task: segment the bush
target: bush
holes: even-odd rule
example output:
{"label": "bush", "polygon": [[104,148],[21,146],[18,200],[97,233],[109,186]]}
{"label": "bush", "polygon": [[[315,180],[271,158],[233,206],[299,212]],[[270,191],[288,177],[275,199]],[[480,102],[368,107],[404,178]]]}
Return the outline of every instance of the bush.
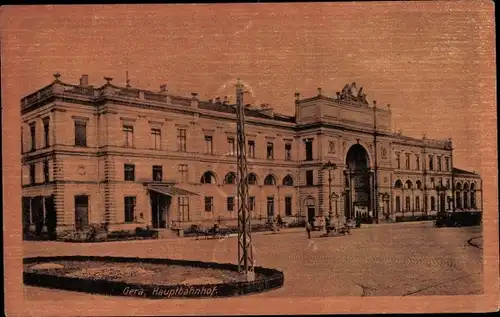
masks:
{"label": "bush", "polygon": [[158,231],[147,228],[146,229],[138,227],[137,227],[135,231],[135,235],[138,237],[144,238],[148,238],[157,239],[159,236]]}
{"label": "bush", "polygon": [[66,242],[102,242],[107,240],[107,233],[104,228],[100,225],[96,224],[91,224],[90,226],[82,230],[69,231],[60,235],[59,239]]}
{"label": "bush", "polygon": [[306,221],[304,220],[295,220],[288,223],[288,228],[292,228],[305,227]]}

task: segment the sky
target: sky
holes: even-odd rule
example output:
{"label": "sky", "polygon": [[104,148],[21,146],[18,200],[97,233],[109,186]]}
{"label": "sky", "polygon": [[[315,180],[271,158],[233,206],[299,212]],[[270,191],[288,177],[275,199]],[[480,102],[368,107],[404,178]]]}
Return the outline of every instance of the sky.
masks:
{"label": "sky", "polygon": [[390,3],[380,2],[345,3],[233,4],[185,5],[133,5],[21,6],[2,7],[0,19],[2,48],[3,107],[18,107],[20,98],[50,83],[56,70],[62,74],[61,81],[77,84],[81,74],[88,74],[90,83],[97,86],[104,84],[104,76],[114,77],[113,84],[125,85],[127,70],[132,87],[159,90],[160,84],[167,84],[172,93],[188,96],[196,91],[202,99],[234,94],[234,82],[239,76],[252,93],[246,102],[270,104],[277,112],[294,115],[294,93],[298,90],[303,98],[315,95],[319,86],[324,94],[334,96],[345,84],[354,82],[363,87],[369,101],[376,100],[378,105],[391,104],[394,130],[413,137],[452,138],[454,143],[454,166],[482,173],[496,173],[496,118],[493,10],[493,3],[487,1]]}

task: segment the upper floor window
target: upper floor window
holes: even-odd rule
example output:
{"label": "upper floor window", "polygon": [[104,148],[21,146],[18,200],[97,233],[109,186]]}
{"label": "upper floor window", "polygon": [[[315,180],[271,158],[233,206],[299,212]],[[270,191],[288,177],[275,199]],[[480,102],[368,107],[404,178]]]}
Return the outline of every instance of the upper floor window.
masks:
{"label": "upper floor window", "polygon": [[36,167],[35,163],[31,163],[29,166],[30,184],[32,184],[32,185],[36,183]]}
{"label": "upper floor window", "polygon": [[431,155],[429,155],[429,170],[434,170],[434,165],[433,156]]}
{"label": "upper floor window", "polygon": [[162,166],[154,165],[152,168],[153,177],[153,181],[162,181]]}
{"label": "upper floor window", "polygon": [[186,152],[186,129],[178,129],[177,132],[177,147],[178,151]]}
{"label": "upper floor window", "polygon": [[276,180],[274,176],[272,175],[268,175],[264,180],[264,185],[276,185]]}
{"label": "upper floor window", "polygon": [[152,128],[151,131],[151,137],[152,145],[152,149],[161,149],[161,130],[156,128]]}
{"label": "upper floor window", "polygon": [[50,128],[49,125],[49,121],[50,120],[46,119],[44,121],[44,143],[45,147],[49,147],[50,146],[49,133]]}
{"label": "upper floor window", "polygon": [[284,177],[283,182],[283,186],[293,186],[294,180],[293,182],[293,178],[289,175],[288,175]]}
{"label": "upper floor window", "polygon": [[135,181],[135,165],[131,164],[124,164],[124,180],[127,181]]}
{"label": "upper floor window", "polygon": [[225,177],[225,179],[224,183],[227,184],[236,184],[236,174],[232,172],[228,173]]}
{"label": "upper floor window", "polygon": [[285,144],[285,160],[290,160],[292,159],[291,155],[292,147],[290,143],[286,143],[288,144]]}
{"label": "upper floor window", "polygon": [[234,137],[229,137],[227,138],[228,148],[228,154],[231,156],[235,156],[236,154],[236,146]]}
{"label": "upper floor window", "polygon": [[396,157],[397,169],[400,169],[401,167],[400,157],[400,153],[396,153]]}
{"label": "upper floor window", "polygon": [[387,157],[387,149],[384,147],[382,147],[381,151],[381,155],[383,159],[386,159]]}
{"label": "upper floor window", "polygon": [[274,158],[273,148],[273,144],[272,142],[268,142],[267,145],[266,151],[267,155],[266,156],[268,160],[273,160]]}
{"label": "upper floor window", "polygon": [[187,164],[181,164],[178,166],[178,170],[181,174],[181,182],[187,182],[188,180],[188,176],[187,174],[188,168]]}
{"label": "upper floor window", "polygon": [[305,142],[306,160],[306,161],[310,161],[313,160],[313,144],[312,140],[306,140]]}
{"label": "upper floor window", "polygon": [[86,129],[87,125],[86,122],[79,121],[75,121],[75,145],[78,146],[87,146],[87,136]]}
{"label": "upper floor window", "polygon": [[31,123],[30,126],[30,133],[31,147],[31,151],[34,151],[36,148],[36,127],[35,123]]}
{"label": "upper floor window", "polygon": [[418,155],[416,155],[416,170],[419,170],[420,168],[420,156]]}
{"label": "upper floor window", "polygon": [[249,175],[248,173],[247,179],[247,183],[250,185],[257,185],[257,178],[255,174],[254,173],[250,173]]}
{"label": "upper floor window", "polygon": [[133,145],[133,126],[127,125],[123,125],[124,141],[124,146],[127,147],[132,147]]}
{"label": "upper floor window", "polygon": [[287,196],[286,198],[285,196],[285,216],[291,216],[292,214],[292,197]]}
{"label": "upper floor window", "polygon": [[206,136],[204,137],[205,143],[205,153],[209,154],[213,154],[213,137],[211,136]]}
{"label": "upper floor window", "polygon": [[203,184],[216,184],[216,178],[214,174],[212,172],[208,171],[202,175],[200,182]]}
{"label": "upper floor window", "polygon": [[445,165],[446,171],[450,171],[450,161],[449,157],[445,157]]}
{"label": "upper floor window", "polygon": [[441,161],[441,157],[437,157],[437,167],[438,171],[441,171],[442,169]]}
{"label": "upper floor window", "polygon": [[248,157],[253,158],[255,158],[255,141],[251,140],[249,140],[248,143]]}
{"label": "upper floor window", "polygon": [[49,164],[48,160],[45,160],[43,163],[44,178],[44,182],[46,183],[49,182]]}
{"label": "upper floor window", "polygon": [[405,161],[406,169],[408,169],[409,171],[410,167],[410,154],[408,153],[406,153],[406,163]]}
{"label": "upper floor window", "polygon": [[310,170],[306,171],[306,185],[311,186],[314,184],[313,170]]}

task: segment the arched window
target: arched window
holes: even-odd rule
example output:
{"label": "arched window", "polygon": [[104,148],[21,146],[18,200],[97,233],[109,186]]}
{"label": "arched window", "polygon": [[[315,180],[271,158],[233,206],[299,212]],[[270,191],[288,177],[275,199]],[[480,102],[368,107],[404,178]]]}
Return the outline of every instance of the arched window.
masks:
{"label": "arched window", "polygon": [[397,188],[403,188],[403,186],[402,181],[398,179],[399,180],[396,180],[394,187]]}
{"label": "arched window", "polygon": [[422,189],[422,184],[420,180],[418,180],[417,179],[416,184],[417,189]]}
{"label": "arched window", "polygon": [[200,182],[203,184],[216,184],[216,178],[214,173],[210,171],[206,171],[202,176]]}
{"label": "arched window", "polygon": [[475,183],[472,183],[470,189],[470,202],[471,208],[475,209],[476,208],[475,193]]}
{"label": "arched window", "polygon": [[274,176],[273,175],[270,175],[266,176],[266,177],[264,181],[264,185],[276,185],[276,180]]}
{"label": "arched window", "polygon": [[225,177],[224,182],[226,184],[236,184],[236,174],[233,172],[228,173]]}
{"label": "arched window", "polygon": [[257,185],[257,176],[253,173],[249,173],[247,177],[247,181],[249,185]]}
{"label": "arched window", "polygon": [[283,182],[283,186],[292,186],[294,185],[294,181],[292,177],[289,175],[288,175],[284,177]]}
{"label": "arched window", "polygon": [[405,188],[410,189],[414,186],[413,185],[411,181],[412,180],[407,180],[405,183]]}
{"label": "arched window", "polygon": [[469,193],[468,192],[469,188],[469,184],[467,183],[465,183],[463,187],[463,192],[464,190],[463,197],[463,205],[464,209],[468,209],[469,208],[468,201],[468,197]]}
{"label": "arched window", "polygon": [[456,206],[454,206],[458,209],[461,209],[462,207],[462,200],[461,193],[462,187],[461,183],[457,183],[456,186]]}

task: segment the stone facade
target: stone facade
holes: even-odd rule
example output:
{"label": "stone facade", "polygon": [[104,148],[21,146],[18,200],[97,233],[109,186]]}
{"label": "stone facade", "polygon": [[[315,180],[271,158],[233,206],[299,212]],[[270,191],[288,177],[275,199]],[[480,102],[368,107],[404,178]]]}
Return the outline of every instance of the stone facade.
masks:
{"label": "stone facade", "polygon": [[[235,115],[232,106],[221,100],[201,101],[195,93],[190,97],[173,96],[163,85],[159,92],[114,86],[110,77],[100,89],[89,86],[87,75],[81,76],[80,85],[64,84],[57,74],[54,82],[21,100],[23,168],[23,210],[26,223],[32,224],[52,212],[56,214],[58,231],[93,223],[105,223],[113,230],[150,226],[157,227],[187,227],[193,224],[212,225],[215,221],[234,226],[237,222],[236,185],[231,176],[236,172],[236,135]],[[348,85],[335,97],[323,96],[320,89],[317,96],[305,99],[296,94],[295,116],[277,115],[269,105],[258,107],[246,105],[246,131],[249,173],[253,173],[256,183],[249,186],[249,196],[254,197],[253,222],[263,222],[279,214],[287,222],[318,219],[327,215],[331,205],[333,217],[340,222],[365,212],[380,221],[398,216],[428,214],[459,208],[481,210],[481,180],[478,174],[453,168],[453,150],[451,140],[414,139],[392,132],[390,107],[369,106],[365,95],[353,85]],[[47,197],[53,197],[51,208],[32,201],[48,201]],[[324,166],[329,162],[336,166],[330,170]]]}

